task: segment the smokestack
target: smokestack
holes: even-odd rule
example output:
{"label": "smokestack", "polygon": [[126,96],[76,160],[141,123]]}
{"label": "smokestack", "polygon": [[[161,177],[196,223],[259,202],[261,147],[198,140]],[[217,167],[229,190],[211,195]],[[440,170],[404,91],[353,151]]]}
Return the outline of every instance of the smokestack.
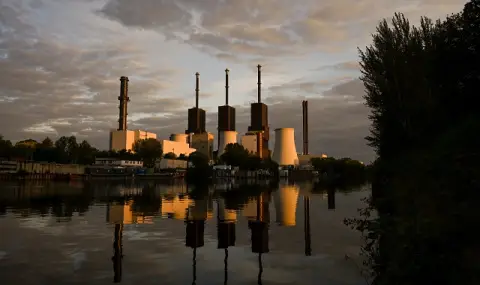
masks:
{"label": "smokestack", "polygon": [[303,127],[303,153],[304,155],[308,155],[309,154],[308,145],[308,101],[304,100],[303,102],[302,100]]}
{"label": "smokestack", "polygon": [[118,97],[119,103],[120,101],[119,108],[119,117],[118,121],[119,125],[118,129],[119,131],[123,130],[127,130],[127,107],[128,103],[130,100],[128,96],[128,84],[129,80],[127,76],[122,76],[120,79],[121,84],[120,85],[120,96]]}
{"label": "smokestack", "polygon": [[228,95],[229,87],[229,69],[227,69],[225,70],[226,76],[226,86],[225,84],[226,92],[226,104],[224,105],[228,105],[229,93]]}
{"label": "smokestack", "polygon": [[199,76],[200,74],[198,72],[194,75],[196,75],[196,90],[195,88],[196,104],[195,106],[198,110],[199,106]]}
{"label": "smokestack", "polygon": [[257,81],[258,89],[258,103],[261,103],[261,65],[259,65],[257,66],[258,72],[258,83]]}

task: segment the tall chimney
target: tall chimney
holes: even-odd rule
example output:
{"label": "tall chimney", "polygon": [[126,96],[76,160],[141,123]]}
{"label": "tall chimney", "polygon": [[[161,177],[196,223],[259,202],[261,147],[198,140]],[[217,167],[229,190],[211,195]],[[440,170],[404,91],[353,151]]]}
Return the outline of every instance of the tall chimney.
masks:
{"label": "tall chimney", "polygon": [[118,129],[119,131],[123,130],[127,130],[127,107],[128,103],[130,100],[128,96],[128,84],[129,80],[127,76],[122,76],[120,79],[121,84],[120,85],[120,96],[118,97],[119,103],[120,101],[119,108],[119,117],[118,121],[119,125]]}
{"label": "tall chimney", "polygon": [[258,71],[258,81],[257,83],[258,87],[258,103],[261,103],[261,66],[260,63],[257,67]]}
{"label": "tall chimney", "polygon": [[228,106],[229,92],[228,94],[229,88],[229,69],[227,69],[225,70],[226,76],[226,86],[225,84],[226,92],[226,104],[224,104]]}
{"label": "tall chimney", "polygon": [[302,100],[303,127],[303,153],[304,155],[308,155],[309,154],[308,145],[308,101],[304,100],[303,102]]}
{"label": "tall chimney", "polygon": [[199,106],[199,76],[200,74],[198,72],[194,75],[196,75],[196,88],[195,90],[196,102],[195,106],[198,110]]}

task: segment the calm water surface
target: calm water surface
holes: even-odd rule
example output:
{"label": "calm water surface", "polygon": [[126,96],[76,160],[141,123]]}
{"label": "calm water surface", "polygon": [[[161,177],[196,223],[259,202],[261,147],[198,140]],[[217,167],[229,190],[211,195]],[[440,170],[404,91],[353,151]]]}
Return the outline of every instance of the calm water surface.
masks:
{"label": "calm water surface", "polygon": [[[249,185],[238,188],[225,185],[217,185],[194,190],[190,196],[186,194],[189,190],[186,185],[127,184],[103,183],[88,184],[76,183],[28,183],[23,185],[2,183],[0,187],[0,285],[85,284],[179,284],[365,284],[357,264],[361,264],[358,256],[361,240],[359,234],[343,225],[343,218],[357,216],[357,209],[363,205],[360,199],[370,194],[365,186],[347,194],[337,191],[316,193],[312,184],[284,185],[273,187]],[[351,256],[352,260],[346,260],[345,255]]]}

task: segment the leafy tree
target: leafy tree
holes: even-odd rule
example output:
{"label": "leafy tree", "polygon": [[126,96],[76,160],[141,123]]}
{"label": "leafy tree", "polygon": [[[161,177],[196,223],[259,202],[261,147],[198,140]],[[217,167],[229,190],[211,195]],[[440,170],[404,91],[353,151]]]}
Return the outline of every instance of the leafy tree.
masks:
{"label": "leafy tree", "polygon": [[228,144],[225,149],[224,153],[220,156],[220,161],[228,165],[235,166],[240,166],[241,168],[245,168],[248,162],[246,161],[249,159],[250,155],[248,151],[241,145],[237,143],[233,143],[235,144]]}
{"label": "leafy tree", "polygon": [[170,152],[164,155],[165,160],[166,159],[177,159],[177,157],[175,153],[171,152]]}
{"label": "leafy tree", "polygon": [[0,157],[7,158],[9,158],[11,155],[11,151],[13,147],[13,146],[10,140],[5,140],[3,136],[1,134],[0,136]]}
{"label": "leafy tree", "polygon": [[[361,212],[365,219],[346,222],[362,231],[366,237],[364,251],[367,255],[366,261],[373,284],[478,284],[479,258],[466,253],[479,251],[478,241],[472,236],[470,226],[480,219],[477,202],[480,198],[478,181],[479,173],[477,147],[480,142],[477,136],[472,136],[480,127],[480,117],[475,104],[480,76],[478,67],[480,39],[480,0],[471,0],[465,6],[463,12],[450,16],[444,21],[434,22],[423,17],[419,27],[412,27],[402,14],[396,14],[390,27],[385,19],[378,27],[371,46],[360,52],[362,77],[366,90],[366,103],[371,109],[372,133],[367,139],[379,157],[372,166],[372,197],[368,201],[368,207]],[[379,214],[372,217],[372,210]]]}
{"label": "leafy tree", "polygon": [[183,153],[179,155],[178,158],[180,160],[188,160],[188,157],[184,154]]}
{"label": "leafy tree", "polygon": [[212,168],[209,164],[209,160],[207,156],[200,152],[197,151],[190,154],[188,158],[190,163],[192,164],[192,167],[188,167],[187,172],[187,179],[189,183],[199,183],[201,184],[206,182],[212,175]]}
{"label": "leafy tree", "polygon": [[161,143],[157,140],[152,138],[148,138],[150,139],[139,140],[134,143],[134,150],[144,162],[144,166],[152,169],[155,165],[155,161],[161,157],[163,153],[162,147]]}

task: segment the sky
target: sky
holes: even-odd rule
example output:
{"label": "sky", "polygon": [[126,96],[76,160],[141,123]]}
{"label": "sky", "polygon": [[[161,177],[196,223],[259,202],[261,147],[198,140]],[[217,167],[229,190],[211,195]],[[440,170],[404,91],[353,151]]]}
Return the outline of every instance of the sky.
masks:
{"label": "sky", "polygon": [[[225,68],[230,70],[229,104],[237,108],[237,132],[245,133],[250,120],[249,104],[256,100],[257,84],[256,65],[262,65],[262,99],[269,107],[270,129],[294,127],[297,151],[302,152],[302,100],[309,100],[309,149],[312,154],[324,153],[336,157],[349,157],[366,162],[374,160],[374,153],[363,138],[369,134],[369,110],[364,104],[364,87],[359,79],[358,50],[371,44],[371,37],[379,21],[384,18],[390,19],[395,12],[403,12],[415,25],[423,15],[436,19],[461,10],[466,0],[176,0],[0,0],[0,134],[14,141],[30,138],[40,140],[48,136],[53,139],[65,135],[76,135],[79,140],[85,139],[97,148],[108,149],[108,132],[118,127],[118,96],[121,76],[129,76],[129,109],[128,128],[147,130],[166,140],[171,133],[183,133],[187,126],[187,109],[195,105],[195,73],[200,72],[200,107],[207,111],[207,130],[216,134],[217,106],[225,104]],[[274,135],[269,147],[274,147]]]}

